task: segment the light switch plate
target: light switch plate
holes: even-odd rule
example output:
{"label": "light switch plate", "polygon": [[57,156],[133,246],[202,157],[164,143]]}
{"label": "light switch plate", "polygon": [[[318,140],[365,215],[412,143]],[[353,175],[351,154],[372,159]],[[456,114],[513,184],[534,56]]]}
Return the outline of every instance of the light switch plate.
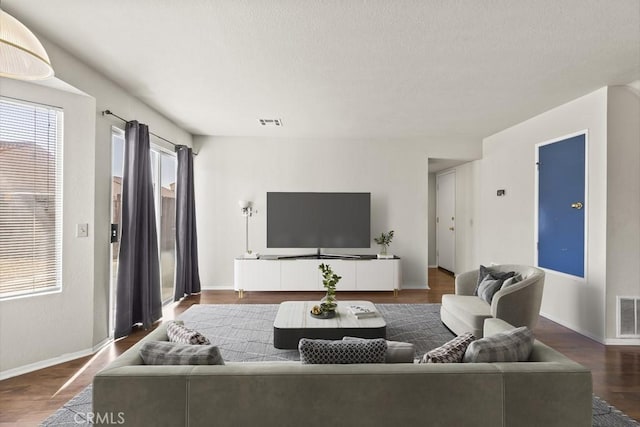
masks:
{"label": "light switch plate", "polygon": [[88,237],[88,225],[87,223],[83,223],[81,224],[77,224],[76,229],[76,237]]}

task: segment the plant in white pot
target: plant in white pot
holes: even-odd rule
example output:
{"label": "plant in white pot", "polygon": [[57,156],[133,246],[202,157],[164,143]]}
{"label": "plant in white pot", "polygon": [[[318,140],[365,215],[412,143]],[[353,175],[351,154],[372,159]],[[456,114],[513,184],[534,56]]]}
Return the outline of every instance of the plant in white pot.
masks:
{"label": "plant in white pot", "polygon": [[336,296],[336,286],[342,277],[334,273],[329,265],[323,263],[318,266],[322,273],[323,279],[323,284],[326,289],[326,294],[323,298],[320,306],[323,313],[334,313],[337,307]]}
{"label": "plant in white pot", "polygon": [[393,255],[388,255],[387,250],[394,236],[394,229],[386,233],[381,233],[380,237],[375,237],[374,240],[380,247],[380,253],[378,254],[378,258],[393,258]]}

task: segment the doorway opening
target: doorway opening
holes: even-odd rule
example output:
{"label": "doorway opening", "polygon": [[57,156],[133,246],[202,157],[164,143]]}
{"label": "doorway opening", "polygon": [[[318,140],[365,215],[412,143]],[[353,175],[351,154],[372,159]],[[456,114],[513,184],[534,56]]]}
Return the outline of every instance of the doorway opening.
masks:
{"label": "doorway opening", "polygon": [[456,209],[456,169],[436,174],[436,262],[438,267],[452,273],[456,271],[455,255],[456,233],[455,229]]}
{"label": "doorway opening", "polygon": [[476,261],[476,254],[474,230],[475,200],[475,194],[477,187],[479,169],[476,163],[469,160],[459,159],[428,158],[428,222],[427,226],[428,242],[428,268],[437,268],[444,272],[451,274],[471,268]]}

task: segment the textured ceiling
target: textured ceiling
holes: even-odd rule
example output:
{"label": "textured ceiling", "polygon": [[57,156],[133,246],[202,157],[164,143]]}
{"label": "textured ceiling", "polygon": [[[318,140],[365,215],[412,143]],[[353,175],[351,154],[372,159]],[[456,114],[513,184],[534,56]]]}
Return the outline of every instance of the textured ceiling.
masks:
{"label": "textured ceiling", "polygon": [[[279,135],[291,137],[397,137],[481,138],[606,85],[625,84],[640,78],[640,1],[636,0],[428,0],[413,1],[297,0],[211,0],[169,1],[3,0],[3,7],[38,33],[60,45],[193,134],[214,135]],[[257,118],[282,118],[283,128],[263,128]]]}

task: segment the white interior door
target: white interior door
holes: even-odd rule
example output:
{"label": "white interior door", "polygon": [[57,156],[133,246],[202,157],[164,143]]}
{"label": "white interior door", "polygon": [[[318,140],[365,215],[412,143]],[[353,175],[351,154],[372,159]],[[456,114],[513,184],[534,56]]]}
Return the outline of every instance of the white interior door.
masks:
{"label": "white interior door", "polygon": [[451,171],[436,176],[436,257],[438,266],[452,272],[455,272],[455,171]]}

